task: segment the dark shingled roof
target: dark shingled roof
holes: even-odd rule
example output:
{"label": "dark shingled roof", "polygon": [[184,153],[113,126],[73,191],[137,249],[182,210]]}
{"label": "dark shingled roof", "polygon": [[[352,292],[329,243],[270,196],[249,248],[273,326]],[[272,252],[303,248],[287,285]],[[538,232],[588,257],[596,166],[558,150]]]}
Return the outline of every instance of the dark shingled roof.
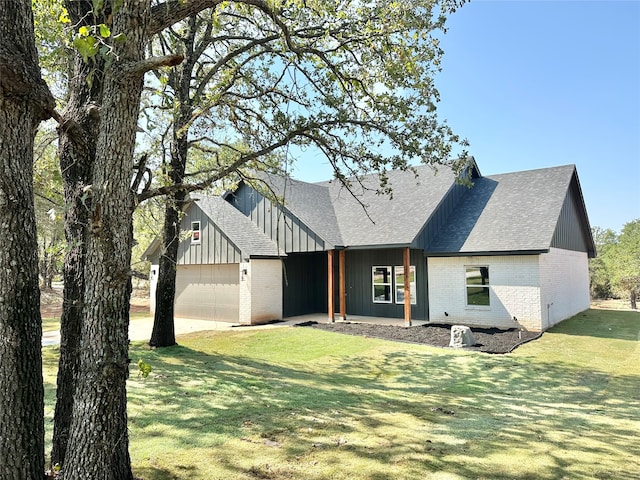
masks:
{"label": "dark shingled roof", "polygon": [[412,171],[392,171],[388,173],[389,184],[393,192],[393,197],[377,193],[381,183],[378,175],[364,176],[361,182],[352,181],[351,192],[342,184],[336,180],[313,184],[274,175],[262,176],[276,194],[284,199],[285,207],[328,243],[334,246],[367,246],[410,245],[423,228],[426,222],[455,182],[455,176],[450,168],[441,166],[437,170],[429,166],[420,166],[416,168],[418,176]]}
{"label": "dark shingled roof", "polygon": [[203,211],[225,234],[234,245],[241,250],[243,257],[253,257],[286,256],[284,252],[279,250],[276,243],[259,230],[253,222],[221,197],[215,197],[198,195],[193,198]]}
{"label": "dark shingled roof", "polygon": [[442,228],[427,252],[431,254],[454,254],[498,252],[547,251],[550,247],[566,194],[576,170],[574,165],[564,166],[481,177],[475,180],[474,185],[466,194],[451,215],[449,220]]}
{"label": "dark shingled roof", "polygon": [[[354,180],[349,190],[337,180],[312,184],[285,177],[264,174],[263,178],[278,196],[284,198],[285,208],[327,242],[329,248],[411,246],[457,182],[453,171],[447,167],[418,166],[416,175],[411,171],[392,171],[387,174],[394,198],[377,193],[379,179],[376,175],[364,176],[361,183]],[[427,255],[501,254],[548,251],[551,246],[565,198],[575,177],[579,197],[582,202],[575,165],[555,167],[474,178],[474,185],[463,193],[462,197],[426,250]],[[223,198],[202,196],[199,204],[203,210],[247,256],[275,256],[284,254],[253,222]],[[471,158],[472,167],[478,169]]]}
{"label": "dark shingled roof", "polygon": [[367,246],[410,245],[419,234],[442,200],[455,183],[455,176],[451,169],[446,167],[439,167],[437,171],[429,166],[421,166],[416,168],[418,176],[410,171],[392,171],[388,173],[389,185],[392,189],[392,196],[375,193],[380,184],[378,175],[366,176],[361,184],[355,183],[351,188],[353,195],[337,181],[323,183],[328,188],[342,238],[342,246]]}
{"label": "dark shingled roof", "polygon": [[309,183],[282,176],[266,174],[260,176],[280,199],[284,199],[284,207],[324,240],[331,245],[342,245],[342,239],[329,189],[325,185]]}

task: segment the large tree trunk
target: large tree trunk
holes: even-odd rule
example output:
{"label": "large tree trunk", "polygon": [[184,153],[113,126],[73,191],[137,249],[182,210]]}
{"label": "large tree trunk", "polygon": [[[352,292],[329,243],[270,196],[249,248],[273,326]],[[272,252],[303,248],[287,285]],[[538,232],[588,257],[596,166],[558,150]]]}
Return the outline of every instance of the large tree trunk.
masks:
{"label": "large tree trunk", "polygon": [[[61,338],[51,459],[52,465],[63,464],[72,416],[73,399],[79,367],[81,324],[84,288],[84,264],[89,218],[89,213],[85,189],[92,184],[92,170],[95,159],[96,140],[99,132],[102,76],[96,73],[90,86],[87,77],[96,63],[98,70],[104,68],[102,58],[96,59],[93,65],[86,64],[80,56],[75,54],[73,74],[71,79],[69,101],[63,113],[65,124],[59,128],[59,159],[63,182],[65,205],[65,237],[68,247],[63,268],[64,292],[60,331]],[[66,1],[66,6],[73,23],[79,26],[88,19],[92,6],[91,2]]]}
{"label": "large tree trunk", "polygon": [[38,250],[33,197],[33,148],[36,128],[40,121],[48,117],[54,108],[53,98],[41,78],[36,53],[30,0],[0,0],[0,224],[2,231],[0,238],[0,478],[9,480],[42,479],[44,468],[44,453],[43,390],[41,344],[42,330],[39,306]]}
{"label": "large tree trunk", "polygon": [[[175,301],[176,270],[180,231],[180,219],[184,202],[186,195],[184,191],[178,191],[166,197],[165,218],[163,228],[163,249],[160,257],[153,328],[149,346],[164,347],[175,345],[174,307]],[[184,36],[184,45],[185,59],[176,73],[173,88],[175,92],[175,101],[178,106],[173,123],[173,134],[171,152],[171,161],[168,173],[172,184],[178,185],[183,183],[189,147],[188,142],[188,123],[193,112],[192,101],[190,97],[190,91],[193,68],[197,59],[194,55],[194,43],[196,32],[196,17],[191,17],[189,21],[189,30]]]}
{"label": "large tree trunk", "polygon": [[141,64],[150,0],[125,1],[114,15],[113,34],[126,33],[126,42],[114,45],[115,62],[105,71],[101,127],[97,145],[90,204],[90,226],[85,261],[85,291],[81,330],[80,361],[70,434],[63,469],[63,479],[84,479],[131,480],[132,476],[128,446],[126,381],[129,369],[128,348],[129,303],[131,290],[130,261],[133,239],[132,230],[133,194],[130,189],[136,128],[144,68]]}
{"label": "large tree trunk", "polygon": [[153,327],[149,345],[155,347],[164,347],[171,346],[176,344],[175,336],[174,311],[176,275],[176,262],[179,242],[180,228],[180,204],[177,198],[181,192],[166,199],[165,218],[163,228],[163,248],[159,263],[159,272],[156,290],[156,301]]}

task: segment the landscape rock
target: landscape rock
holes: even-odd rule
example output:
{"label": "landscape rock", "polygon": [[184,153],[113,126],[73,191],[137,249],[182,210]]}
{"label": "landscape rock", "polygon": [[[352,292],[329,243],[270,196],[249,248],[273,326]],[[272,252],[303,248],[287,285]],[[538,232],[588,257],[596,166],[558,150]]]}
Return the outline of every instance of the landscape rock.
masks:
{"label": "landscape rock", "polygon": [[451,328],[451,338],[449,346],[451,347],[458,348],[470,347],[475,345],[475,340],[472,332],[470,328],[466,326],[458,325],[453,325]]}

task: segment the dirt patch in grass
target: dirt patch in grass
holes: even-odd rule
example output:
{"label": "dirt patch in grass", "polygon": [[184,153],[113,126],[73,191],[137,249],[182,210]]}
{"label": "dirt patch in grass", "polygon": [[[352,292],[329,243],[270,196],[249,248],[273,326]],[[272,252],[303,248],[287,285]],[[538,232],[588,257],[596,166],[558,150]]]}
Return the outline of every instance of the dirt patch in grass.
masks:
{"label": "dirt patch in grass", "polygon": [[[298,326],[306,326],[339,333],[385,339],[386,340],[425,344],[438,347],[449,347],[451,325],[437,324],[429,324],[420,326],[408,327],[369,324],[363,323],[340,322],[331,324],[324,324],[313,322],[308,322]],[[502,330],[495,328],[471,328],[476,344],[464,349],[493,353],[504,354],[512,351],[520,345],[541,336],[539,332],[531,332],[514,329]]]}

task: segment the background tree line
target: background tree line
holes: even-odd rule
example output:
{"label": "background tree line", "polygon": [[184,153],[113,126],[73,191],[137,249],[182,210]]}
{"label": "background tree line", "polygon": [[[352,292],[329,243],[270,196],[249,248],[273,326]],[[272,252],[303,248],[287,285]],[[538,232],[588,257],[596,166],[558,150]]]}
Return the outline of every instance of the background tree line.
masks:
{"label": "background tree line", "polygon": [[612,230],[595,227],[591,230],[597,249],[597,257],[590,260],[591,296],[598,299],[615,298],[621,298],[629,301],[631,308],[637,309],[637,302],[640,295],[640,219],[635,219],[625,224],[619,234]]}

